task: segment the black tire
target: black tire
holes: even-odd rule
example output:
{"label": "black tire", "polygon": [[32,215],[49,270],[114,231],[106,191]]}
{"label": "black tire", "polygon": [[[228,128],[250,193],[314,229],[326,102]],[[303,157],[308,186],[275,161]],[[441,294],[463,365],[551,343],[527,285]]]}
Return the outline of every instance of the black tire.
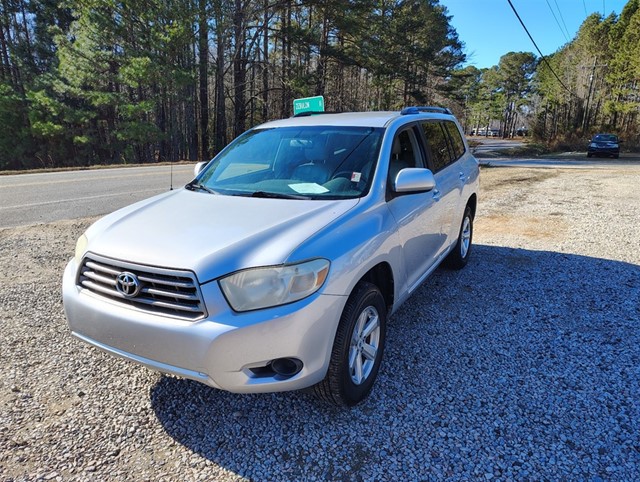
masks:
{"label": "black tire", "polygon": [[[386,323],[387,309],[383,296],[376,285],[366,282],[360,282],[349,297],[342,314],[334,341],[329,367],[325,379],[313,387],[314,393],[319,399],[338,406],[353,406],[365,399],[371,390],[375,381],[381,364],[386,336]],[[354,368],[360,367],[360,374],[353,370],[349,359],[353,357]],[[363,333],[363,327],[375,328],[369,334]],[[371,347],[375,347],[375,352],[371,360]],[[369,357],[365,352],[365,345],[369,350]]]}
{"label": "black tire", "polygon": [[613,157],[614,159],[618,159],[619,158],[619,154],[615,154]]}
{"label": "black tire", "polygon": [[587,153],[587,157],[590,158],[592,157],[592,154],[591,153]]}
{"label": "black tire", "polygon": [[466,266],[472,250],[473,224],[473,214],[469,205],[465,209],[459,233],[458,239],[455,246],[444,261],[443,265],[448,268],[458,270],[463,268]]}

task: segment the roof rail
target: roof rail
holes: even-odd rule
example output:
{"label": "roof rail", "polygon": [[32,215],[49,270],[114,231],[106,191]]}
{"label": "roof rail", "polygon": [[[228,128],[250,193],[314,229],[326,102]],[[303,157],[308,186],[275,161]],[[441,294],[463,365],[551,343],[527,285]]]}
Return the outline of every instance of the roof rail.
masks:
{"label": "roof rail", "polygon": [[406,107],[401,111],[401,115],[407,115],[418,114],[424,112],[428,112],[445,114],[452,115],[452,112],[448,108],[435,106],[412,106],[410,107]]}

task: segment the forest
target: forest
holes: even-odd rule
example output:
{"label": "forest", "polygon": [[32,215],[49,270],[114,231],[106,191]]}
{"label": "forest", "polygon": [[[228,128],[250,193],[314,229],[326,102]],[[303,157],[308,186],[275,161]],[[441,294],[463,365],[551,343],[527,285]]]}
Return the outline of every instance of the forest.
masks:
{"label": "forest", "polygon": [[466,129],[498,123],[504,136],[512,135],[520,125],[529,125],[533,134],[546,142],[576,142],[595,130],[612,130],[633,141],[640,131],[638,119],[640,68],[640,0],[630,0],[620,15],[587,17],[574,40],[544,60],[529,52],[508,52],[489,70],[466,66],[465,46],[452,26],[448,9],[437,0],[142,0],[127,2],[110,0],[0,0],[0,170],[7,170],[208,159],[244,130],[267,120],[291,116],[293,99],[323,94],[327,111],[395,110],[408,105],[443,105],[452,109]]}

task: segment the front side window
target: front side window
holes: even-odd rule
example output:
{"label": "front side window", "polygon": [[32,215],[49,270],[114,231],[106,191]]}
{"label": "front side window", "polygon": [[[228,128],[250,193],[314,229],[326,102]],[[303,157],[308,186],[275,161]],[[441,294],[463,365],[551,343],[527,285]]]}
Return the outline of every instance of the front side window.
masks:
{"label": "front side window", "polygon": [[393,183],[399,171],[405,168],[421,167],[420,151],[416,138],[412,129],[405,129],[395,136],[393,144],[391,158],[389,162],[389,167],[388,178],[390,183]]}
{"label": "front side window", "polygon": [[376,164],[384,129],[364,127],[311,126],[307,127],[289,127],[251,130],[239,137],[220,153],[215,159],[197,178],[195,185],[216,194],[231,195],[315,199],[336,199],[360,197],[367,193]]}

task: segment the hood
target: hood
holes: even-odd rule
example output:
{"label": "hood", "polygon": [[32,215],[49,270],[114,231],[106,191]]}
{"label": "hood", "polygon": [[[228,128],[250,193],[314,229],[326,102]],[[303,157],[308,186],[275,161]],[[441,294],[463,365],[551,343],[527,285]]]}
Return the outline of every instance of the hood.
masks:
{"label": "hood", "polygon": [[194,271],[201,283],[244,268],[282,264],[298,245],[356,205],[359,199],[319,201],[313,200],[272,199],[217,195],[180,189],[154,197],[115,212],[98,221],[87,231],[88,243],[87,250],[103,256],[138,264]]}

